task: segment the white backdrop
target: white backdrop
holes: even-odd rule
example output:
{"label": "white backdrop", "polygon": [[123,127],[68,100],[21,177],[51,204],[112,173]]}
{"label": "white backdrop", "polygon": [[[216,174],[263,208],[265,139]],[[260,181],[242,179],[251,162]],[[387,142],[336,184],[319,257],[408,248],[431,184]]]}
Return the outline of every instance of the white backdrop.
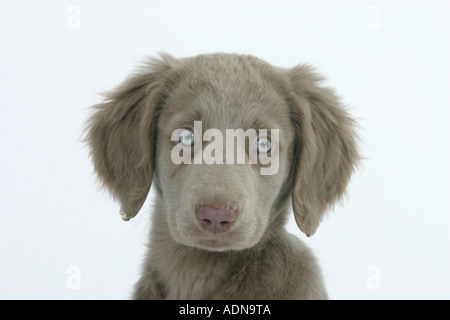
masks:
{"label": "white backdrop", "polygon": [[366,159],[351,182],[348,199],[329,214],[313,237],[306,238],[291,219],[287,227],[314,250],[320,262],[331,299],[450,299],[449,134],[449,1],[163,1],[48,1],[0,1],[0,290],[0,298],[53,299],[127,299],[140,271],[149,225],[150,201],[136,218],[126,223],[120,219],[118,205],[97,185],[87,151],[81,140],[83,125],[89,114],[88,107],[100,101],[99,91],[110,89],[122,81],[144,57],[166,51],[177,57],[221,51],[252,54],[280,67],[291,67],[300,63],[310,63],[329,79],[328,84],[335,87],[360,124],[361,150]]}

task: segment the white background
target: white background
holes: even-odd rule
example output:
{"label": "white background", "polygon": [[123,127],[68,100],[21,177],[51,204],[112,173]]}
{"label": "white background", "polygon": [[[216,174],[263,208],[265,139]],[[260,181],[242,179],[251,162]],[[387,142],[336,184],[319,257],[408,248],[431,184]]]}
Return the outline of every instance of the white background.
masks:
{"label": "white background", "polygon": [[[145,57],[164,50],[178,57],[221,51],[252,54],[274,65],[288,68],[300,63],[310,63],[329,79],[328,85],[335,87],[360,125],[361,151],[366,158],[350,184],[348,199],[329,214],[312,238],[305,237],[291,220],[287,228],[311,247],[319,258],[331,299],[450,299],[449,133],[449,1],[82,1],[1,1],[0,9],[0,299],[127,299],[139,274],[149,227],[150,201],[135,219],[126,223],[120,219],[118,206],[107,193],[99,190],[82,136],[83,125],[90,113],[88,107],[102,100],[98,93],[118,85]],[[77,274],[80,283],[71,282]]]}

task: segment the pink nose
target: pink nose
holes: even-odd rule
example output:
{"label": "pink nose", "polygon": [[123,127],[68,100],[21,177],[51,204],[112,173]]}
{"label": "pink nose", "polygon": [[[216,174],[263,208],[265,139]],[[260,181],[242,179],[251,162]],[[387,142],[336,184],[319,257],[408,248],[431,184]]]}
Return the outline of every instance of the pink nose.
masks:
{"label": "pink nose", "polygon": [[237,217],[238,209],[237,205],[229,203],[220,204],[215,203],[211,204],[206,204],[199,207],[197,211],[197,216],[203,229],[211,232],[218,233],[225,232],[232,226],[235,221]]}

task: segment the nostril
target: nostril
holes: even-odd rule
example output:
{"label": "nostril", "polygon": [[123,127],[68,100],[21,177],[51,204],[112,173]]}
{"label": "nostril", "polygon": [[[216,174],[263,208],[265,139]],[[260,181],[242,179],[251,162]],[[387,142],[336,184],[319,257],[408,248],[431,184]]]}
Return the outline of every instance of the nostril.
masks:
{"label": "nostril", "polygon": [[212,224],[211,220],[207,219],[201,219],[201,222],[208,225]]}
{"label": "nostril", "polygon": [[234,222],[235,221],[221,221],[220,224],[220,228],[218,228],[224,231],[228,230]]}

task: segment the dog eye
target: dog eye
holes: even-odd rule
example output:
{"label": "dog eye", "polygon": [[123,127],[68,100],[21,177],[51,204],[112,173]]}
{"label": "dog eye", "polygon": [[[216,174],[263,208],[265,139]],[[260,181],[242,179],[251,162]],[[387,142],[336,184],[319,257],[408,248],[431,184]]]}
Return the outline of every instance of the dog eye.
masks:
{"label": "dog eye", "polygon": [[180,142],[185,146],[190,146],[194,144],[194,132],[188,129],[182,129],[179,133],[178,137],[179,141]]}
{"label": "dog eye", "polygon": [[271,147],[271,140],[270,140],[266,138],[261,138],[256,142],[257,144],[257,148],[256,148],[258,153],[266,153],[270,151]]}

